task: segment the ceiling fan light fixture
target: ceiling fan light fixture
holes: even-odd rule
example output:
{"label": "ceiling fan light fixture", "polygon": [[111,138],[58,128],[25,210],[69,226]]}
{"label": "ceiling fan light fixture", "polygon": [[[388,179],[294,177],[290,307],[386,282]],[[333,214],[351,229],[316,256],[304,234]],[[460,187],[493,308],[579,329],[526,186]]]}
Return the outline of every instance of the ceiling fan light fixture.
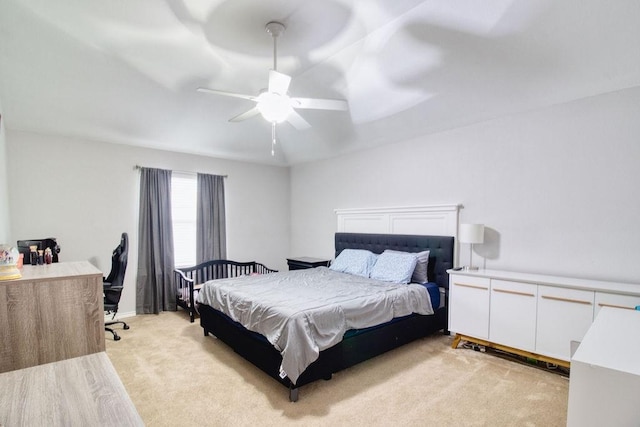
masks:
{"label": "ceiling fan light fixture", "polygon": [[230,119],[229,122],[239,122],[260,115],[271,124],[272,132],[271,139],[273,156],[275,154],[276,134],[276,125],[286,121],[294,128],[298,130],[304,130],[312,127],[297,111],[297,109],[310,109],[343,111],[348,109],[347,102],[343,100],[331,99],[289,97],[289,88],[292,77],[277,70],[277,40],[285,30],[284,24],[276,21],[271,21],[265,27],[266,31],[273,38],[273,68],[269,70],[268,87],[257,96],[204,88],[198,88],[198,91],[250,100],[257,104],[252,108]]}
{"label": "ceiling fan light fixture", "polygon": [[276,93],[264,92],[257,97],[257,108],[266,121],[273,123],[280,123],[286,120],[293,111],[291,99],[286,95],[281,95]]}

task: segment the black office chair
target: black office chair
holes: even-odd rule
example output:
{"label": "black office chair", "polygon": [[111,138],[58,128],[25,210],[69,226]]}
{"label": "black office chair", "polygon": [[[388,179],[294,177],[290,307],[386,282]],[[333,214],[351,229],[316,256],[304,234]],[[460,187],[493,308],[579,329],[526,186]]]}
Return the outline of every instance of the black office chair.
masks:
{"label": "black office chair", "polygon": [[[104,304],[104,309],[107,314],[113,313],[114,320],[117,313],[119,301],[122,293],[128,256],[128,237],[127,233],[122,233],[120,245],[113,251],[112,258],[112,266],[110,274],[103,280]],[[105,323],[105,330],[112,333],[115,341],[119,340],[120,336],[113,329],[108,327],[116,324],[122,324],[125,330],[129,329],[128,325],[122,321],[112,320]]]}

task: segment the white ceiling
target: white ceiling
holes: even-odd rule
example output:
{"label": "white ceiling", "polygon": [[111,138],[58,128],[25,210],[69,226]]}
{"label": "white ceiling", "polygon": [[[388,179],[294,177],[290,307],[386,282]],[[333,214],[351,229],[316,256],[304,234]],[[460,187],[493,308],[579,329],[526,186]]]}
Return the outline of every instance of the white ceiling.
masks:
{"label": "white ceiling", "polygon": [[[0,99],[7,128],[278,165],[286,165],[319,159],[498,117],[640,85],[640,2],[636,0],[320,0],[109,0],[0,0]],[[271,19],[283,22],[287,28],[278,43],[278,70],[293,77],[289,93],[302,97],[343,98],[349,101],[349,112],[299,110],[313,128],[299,132],[286,123],[279,125],[276,155],[271,157],[270,124],[258,116],[241,123],[229,123],[228,119],[253,107],[252,101],[195,92],[200,86],[256,95],[267,83],[268,69],[272,67],[272,39],[263,28]]]}

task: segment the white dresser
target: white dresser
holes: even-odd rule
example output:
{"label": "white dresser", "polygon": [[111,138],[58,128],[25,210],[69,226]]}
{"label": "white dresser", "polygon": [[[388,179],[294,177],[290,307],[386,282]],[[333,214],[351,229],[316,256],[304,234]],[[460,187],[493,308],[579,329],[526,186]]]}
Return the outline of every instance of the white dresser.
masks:
{"label": "white dresser", "polygon": [[640,304],[640,284],[621,283],[493,270],[459,271],[449,270],[450,280],[449,330],[457,335],[452,346],[456,347],[461,339],[502,349],[513,353],[569,367],[572,349],[581,341],[602,307],[631,309]]}
{"label": "white dresser", "polygon": [[571,360],[571,369],[567,425],[584,427],[593,426],[640,426],[640,311],[618,310],[607,307],[601,310]]}

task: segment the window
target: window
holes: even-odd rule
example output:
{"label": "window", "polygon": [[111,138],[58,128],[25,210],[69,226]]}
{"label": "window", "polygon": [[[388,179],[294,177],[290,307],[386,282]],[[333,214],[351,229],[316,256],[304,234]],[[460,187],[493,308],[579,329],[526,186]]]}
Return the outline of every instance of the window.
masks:
{"label": "window", "polygon": [[173,172],[171,182],[171,197],[175,267],[184,267],[196,265],[196,223],[197,201],[197,174],[190,174]]}

